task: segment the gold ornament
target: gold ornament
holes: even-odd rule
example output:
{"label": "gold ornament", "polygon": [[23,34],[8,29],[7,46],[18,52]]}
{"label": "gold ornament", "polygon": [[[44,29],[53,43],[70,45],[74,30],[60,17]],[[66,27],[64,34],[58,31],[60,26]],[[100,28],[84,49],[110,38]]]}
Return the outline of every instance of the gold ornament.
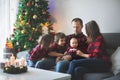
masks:
{"label": "gold ornament", "polygon": [[37,15],[33,15],[33,19],[37,19]]}
{"label": "gold ornament", "polygon": [[25,12],[25,15],[28,15],[28,12]]}
{"label": "gold ornament", "polygon": [[25,25],[25,21],[24,20],[20,22],[20,25],[23,26]]}
{"label": "gold ornament", "polygon": [[46,22],[45,25],[47,27],[51,24],[48,22]]}
{"label": "gold ornament", "polygon": [[21,15],[19,15],[20,22],[22,19],[23,21],[23,16]]}
{"label": "gold ornament", "polygon": [[25,30],[22,30],[21,33],[24,34],[25,32]]}
{"label": "gold ornament", "polygon": [[33,32],[35,29],[36,28],[32,28]]}
{"label": "gold ornament", "polygon": [[25,44],[24,46],[25,50],[27,47]]}
{"label": "gold ornament", "polygon": [[40,26],[44,27],[44,25],[45,24],[41,23]]}
{"label": "gold ornament", "polygon": [[16,45],[19,45],[19,42],[16,42]]}
{"label": "gold ornament", "polygon": [[22,15],[19,15],[19,18],[22,18]]}

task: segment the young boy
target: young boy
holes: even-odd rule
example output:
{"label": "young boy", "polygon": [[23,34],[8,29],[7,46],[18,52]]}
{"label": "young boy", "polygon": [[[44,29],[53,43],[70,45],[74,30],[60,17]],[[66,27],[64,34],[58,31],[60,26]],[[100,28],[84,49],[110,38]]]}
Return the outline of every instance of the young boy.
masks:
{"label": "young boy", "polygon": [[64,56],[64,52],[66,51],[65,40],[66,42],[66,35],[64,33],[60,32],[56,34],[54,38],[54,42],[55,41],[51,47],[50,50],[51,52],[47,55],[54,57],[52,58],[56,58],[55,59],[56,64],[61,58],[62,57]]}

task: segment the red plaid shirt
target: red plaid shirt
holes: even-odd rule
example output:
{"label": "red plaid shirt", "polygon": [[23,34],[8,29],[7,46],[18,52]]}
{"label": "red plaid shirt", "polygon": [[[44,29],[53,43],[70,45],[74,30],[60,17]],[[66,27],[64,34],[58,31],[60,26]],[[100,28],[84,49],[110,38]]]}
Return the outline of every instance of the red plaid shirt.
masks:
{"label": "red plaid shirt", "polygon": [[71,38],[76,38],[78,41],[78,49],[85,53],[86,53],[86,52],[88,45],[86,42],[87,40],[86,36],[82,33],[80,34],[76,34],[78,35],[72,34],[67,36],[66,41],[66,46],[69,47],[70,47],[70,43],[69,45],[70,41]]}
{"label": "red plaid shirt", "polygon": [[99,35],[94,42],[90,43],[87,50],[88,53],[90,58],[100,58],[106,61],[110,61],[110,58],[107,53],[106,48],[106,44],[104,38],[100,35]]}
{"label": "red plaid shirt", "polygon": [[35,62],[43,58],[47,57],[49,50],[43,49],[39,46],[41,45],[38,45],[29,52],[30,56],[30,60],[34,62]]}
{"label": "red plaid shirt", "polygon": [[78,49],[79,48],[68,47],[66,51],[68,53],[65,55],[71,55],[72,59],[79,59],[81,57],[76,54],[76,53]]}
{"label": "red plaid shirt", "polygon": [[66,50],[66,46],[61,46],[56,43],[54,43],[50,48],[51,51],[64,54],[64,53]]}

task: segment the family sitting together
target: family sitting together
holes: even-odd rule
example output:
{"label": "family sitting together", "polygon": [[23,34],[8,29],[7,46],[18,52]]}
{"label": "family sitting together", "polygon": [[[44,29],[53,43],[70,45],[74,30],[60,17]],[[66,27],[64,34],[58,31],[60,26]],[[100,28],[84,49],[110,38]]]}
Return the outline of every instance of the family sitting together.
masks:
{"label": "family sitting together", "polygon": [[54,67],[56,72],[60,72],[64,73],[71,74],[72,78],[72,80],[83,80],[83,77],[85,73],[94,72],[108,72],[111,67],[110,57],[107,53],[106,48],[106,44],[105,40],[100,31],[99,28],[98,23],[97,25],[96,21],[92,20],[85,24],[85,28],[87,36],[86,36],[82,33],[83,23],[81,19],[79,18],[75,18],[72,20],[72,24],[74,32],[73,34],[66,36],[64,33],[60,32],[55,34],[55,36],[51,35],[52,34],[47,34],[41,37],[40,36],[40,41],[36,47],[31,50],[30,50],[27,62],[28,62],[28,66],[34,67],[37,68],[44,69],[48,70]]}

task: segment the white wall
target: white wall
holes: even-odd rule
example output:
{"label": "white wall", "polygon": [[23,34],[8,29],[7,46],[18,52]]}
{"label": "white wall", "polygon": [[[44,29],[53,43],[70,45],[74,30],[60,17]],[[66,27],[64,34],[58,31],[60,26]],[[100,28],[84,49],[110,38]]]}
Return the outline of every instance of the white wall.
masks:
{"label": "white wall", "polygon": [[[120,32],[120,0],[49,0],[50,2],[50,11],[53,18],[53,22],[54,20],[55,22],[53,26],[56,32],[62,31],[66,33],[67,34],[73,33],[72,32],[71,20],[76,17],[79,17],[83,19],[84,24],[90,20],[96,20],[100,27],[101,31],[102,32],[106,32],[106,33],[110,32],[114,33],[112,32]],[[85,33],[85,31],[83,28],[83,32]]]}

